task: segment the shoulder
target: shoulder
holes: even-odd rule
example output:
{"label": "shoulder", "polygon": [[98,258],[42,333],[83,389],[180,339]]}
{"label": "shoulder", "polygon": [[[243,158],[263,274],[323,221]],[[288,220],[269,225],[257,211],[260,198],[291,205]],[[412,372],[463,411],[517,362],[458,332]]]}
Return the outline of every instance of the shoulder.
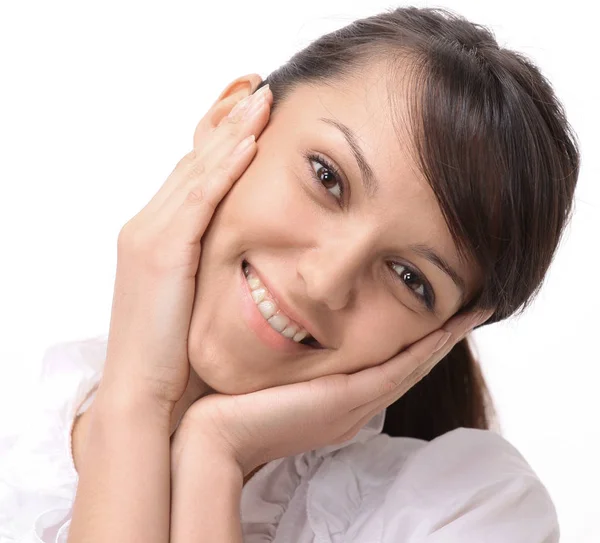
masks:
{"label": "shoulder", "polygon": [[[489,485],[505,479],[538,480],[536,474],[522,455],[507,439],[492,431],[467,428],[458,428],[427,443],[412,454],[405,463],[401,471],[407,477],[419,477],[421,492],[426,493],[431,486],[439,490],[441,482],[447,483],[455,489],[471,489],[480,485]],[[393,440],[403,438],[389,438]]]}
{"label": "shoulder", "polygon": [[337,506],[338,526],[340,517],[346,518],[343,541],[360,541],[355,534],[367,535],[382,543],[401,541],[451,542],[548,543],[559,541],[559,528],[555,509],[548,492],[524,457],[503,437],[491,431],[459,428],[429,442],[408,438],[391,438],[383,433],[365,443],[351,445],[332,457],[328,472],[320,475],[322,482],[330,488],[337,483],[342,503]]}
{"label": "shoulder", "polygon": [[[397,474],[382,506],[384,511],[391,512],[395,496],[402,496],[421,508],[424,523],[418,527],[434,540],[441,538],[445,541],[475,541],[529,543],[559,541],[559,529],[555,508],[547,490],[529,464],[514,446],[501,436],[491,431],[460,428],[434,439],[410,457]],[[403,530],[401,515],[391,519],[384,529],[391,536]]]}
{"label": "shoulder", "polygon": [[37,374],[33,383],[30,404],[25,406],[22,413],[14,413],[15,420],[11,427],[0,427],[0,524],[3,528],[0,532],[0,541],[3,536],[19,540],[29,537],[36,541],[49,541],[44,533],[57,533],[68,521],[78,479],[72,459],[71,432],[77,414],[84,411],[89,405],[96,387],[100,380],[106,351],[106,339],[102,336],[82,341],[58,343],[47,348],[37,366]]}

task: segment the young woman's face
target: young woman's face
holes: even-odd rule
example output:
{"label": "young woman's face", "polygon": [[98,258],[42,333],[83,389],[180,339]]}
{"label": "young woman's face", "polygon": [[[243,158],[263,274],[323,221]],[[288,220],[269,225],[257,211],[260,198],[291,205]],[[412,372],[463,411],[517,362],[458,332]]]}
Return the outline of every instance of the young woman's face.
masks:
{"label": "young woman's face", "polygon": [[[474,267],[461,262],[431,188],[410,161],[406,141],[400,141],[392,123],[385,80],[364,73],[352,85],[299,87],[275,110],[258,140],[258,151],[252,163],[220,204],[204,237],[189,337],[189,356],[192,367],[204,382],[220,393],[241,393],[336,373],[351,373],[383,362],[437,328],[460,308],[462,292],[454,279],[437,264],[434,254],[447,263],[464,282],[466,297],[477,283]],[[286,316],[285,307],[312,330],[323,349],[304,347],[294,351],[294,342],[271,329],[253,301],[241,266],[245,260],[282,305],[275,310]],[[360,167],[345,132],[365,158]],[[368,170],[377,189],[371,195],[365,188]],[[339,171],[339,177],[327,165],[326,160]]]}

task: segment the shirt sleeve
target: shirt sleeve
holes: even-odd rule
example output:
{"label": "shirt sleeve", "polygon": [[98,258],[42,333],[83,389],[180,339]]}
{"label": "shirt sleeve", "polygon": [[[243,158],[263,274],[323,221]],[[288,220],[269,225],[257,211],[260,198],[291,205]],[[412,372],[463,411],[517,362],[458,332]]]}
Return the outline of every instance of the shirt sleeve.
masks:
{"label": "shirt sleeve", "polygon": [[409,457],[386,492],[382,507],[376,514],[381,516],[381,543],[483,543],[554,543],[559,541],[559,527],[555,509],[547,490],[520,453],[501,436],[490,431],[460,428],[433,440]]}
{"label": "shirt sleeve", "polygon": [[76,414],[84,409],[100,379],[106,344],[104,337],[77,342],[54,344],[45,351],[39,367],[38,378],[29,385],[31,392],[26,394],[28,405],[11,413],[11,424],[0,423],[0,543],[64,543],[66,539],[77,482],[77,474],[73,465],[71,449],[71,430]]}

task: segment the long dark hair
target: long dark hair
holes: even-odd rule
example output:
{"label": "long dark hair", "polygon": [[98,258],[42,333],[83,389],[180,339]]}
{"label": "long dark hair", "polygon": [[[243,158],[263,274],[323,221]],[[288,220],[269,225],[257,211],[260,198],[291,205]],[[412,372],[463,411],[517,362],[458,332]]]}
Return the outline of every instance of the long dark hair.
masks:
{"label": "long dark hair", "polygon": [[[539,290],[556,251],[565,226],[572,213],[573,197],[580,166],[580,155],[576,136],[549,82],[529,59],[517,52],[499,47],[492,31],[444,8],[419,8],[410,6],[393,9],[359,20],[315,40],[272,73],[258,87],[269,84],[274,98],[272,112],[299,84],[324,83],[356,74],[360,67],[384,59],[393,74],[393,66],[411,66],[411,83],[408,94],[410,131],[420,168],[435,194],[461,258],[473,257],[481,267],[484,279],[480,290],[460,309],[496,308],[487,325],[525,310]],[[465,337],[424,379],[388,408],[383,432],[393,436],[407,436],[429,440],[458,427],[490,429],[493,406],[478,364]]]}

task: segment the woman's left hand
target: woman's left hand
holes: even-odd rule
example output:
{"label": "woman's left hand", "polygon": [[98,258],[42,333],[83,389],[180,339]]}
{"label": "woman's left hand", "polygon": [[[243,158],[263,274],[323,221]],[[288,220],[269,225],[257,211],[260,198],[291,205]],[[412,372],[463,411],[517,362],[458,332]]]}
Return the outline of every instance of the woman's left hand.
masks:
{"label": "woman's left hand", "polygon": [[[261,465],[275,459],[290,456],[332,444],[338,444],[350,439],[376,414],[396,401],[422,378],[474,327],[488,319],[492,311],[455,317],[446,323],[443,329],[433,332],[382,364],[351,374],[328,375],[308,381],[274,387],[240,395],[210,394],[196,401],[185,413],[176,434],[172,449],[172,462],[177,463],[177,458],[189,442],[210,444],[210,449],[237,463],[245,476]],[[437,346],[445,338],[442,348]]]}

